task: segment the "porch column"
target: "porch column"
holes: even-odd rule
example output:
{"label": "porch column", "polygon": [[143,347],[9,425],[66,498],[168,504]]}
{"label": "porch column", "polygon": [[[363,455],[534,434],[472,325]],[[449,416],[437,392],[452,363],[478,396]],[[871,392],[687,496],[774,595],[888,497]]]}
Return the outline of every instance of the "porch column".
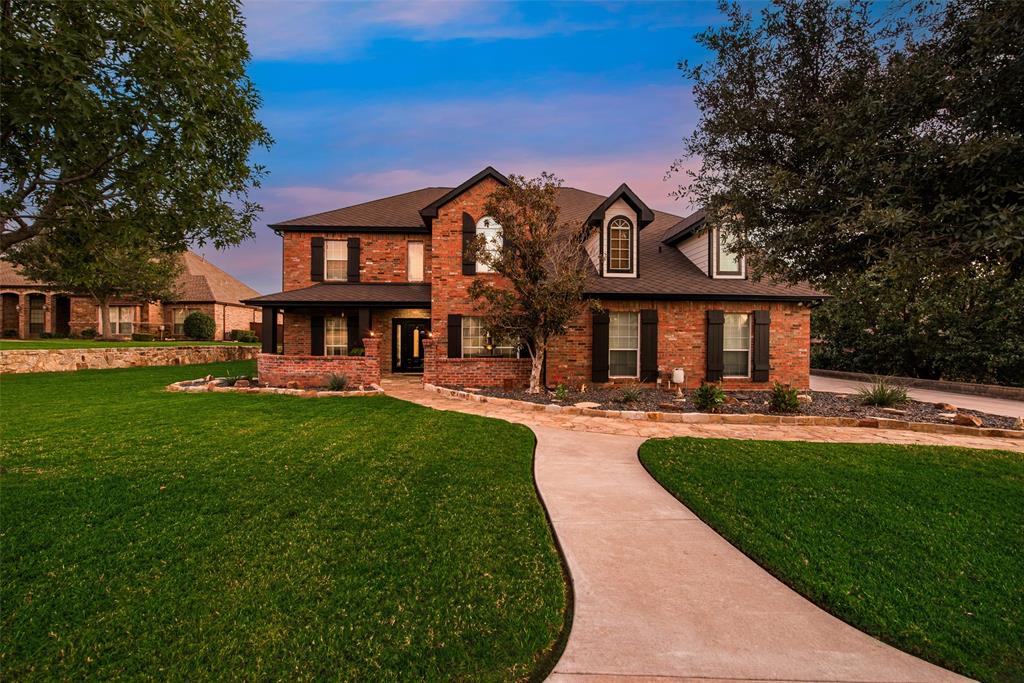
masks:
{"label": "porch column", "polygon": [[277,323],[278,309],[271,307],[262,307],[262,353],[276,354],[278,345]]}

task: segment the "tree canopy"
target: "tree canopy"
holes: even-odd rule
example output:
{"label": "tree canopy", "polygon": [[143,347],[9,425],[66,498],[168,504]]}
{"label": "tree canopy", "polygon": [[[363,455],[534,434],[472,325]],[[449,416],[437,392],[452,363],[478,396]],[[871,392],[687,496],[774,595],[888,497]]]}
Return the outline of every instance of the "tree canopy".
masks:
{"label": "tree canopy", "polygon": [[238,0],[91,0],[87,2],[36,2],[28,0],[3,0],[0,33],[2,96],[0,100],[0,252],[45,233],[59,239],[64,229],[113,222],[142,229],[164,249],[184,249],[189,243],[211,242],[219,247],[237,243],[249,236],[260,207],[248,199],[248,191],[258,184],[265,170],[249,158],[254,147],[270,147],[271,137],[255,116],[261,100],[244,69],[250,56]]}
{"label": "tree canopy", "polygon": [[694,83],[694,96],[702,116],[673,169],[679,172],[691,158],[700,161],[679,192],[707,209],[712,222],[726,226],[757,272],[826,285],[881,263],[915,272],[960,271],[979,263],[1004,264],[1019,275],[1024,264],[1024,3],[979,0],[877,8],[865,0],[836,3],[825,0],[775,0],[755,17],[737,4],[722,4],[728,23],[699,33],[698,41],[714,55],[707,64],[679,66]]}

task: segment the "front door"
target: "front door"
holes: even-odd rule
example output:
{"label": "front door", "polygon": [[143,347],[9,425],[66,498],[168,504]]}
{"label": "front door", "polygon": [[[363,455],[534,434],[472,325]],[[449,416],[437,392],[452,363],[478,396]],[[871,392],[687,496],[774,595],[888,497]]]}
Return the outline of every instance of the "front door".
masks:
{"label": "front door", "polygon": [[421,373],[423,369],[423,340],[430,327],[430,319],[393,319],[392,350],[392,371],[397,373],[402,372]]}
{"label": "front door", "polygon": [[58,296],[55,300],[55,314],[54,331],[60,336],[68,336],[70,332],[71,304],[70,299],[65,296]]}

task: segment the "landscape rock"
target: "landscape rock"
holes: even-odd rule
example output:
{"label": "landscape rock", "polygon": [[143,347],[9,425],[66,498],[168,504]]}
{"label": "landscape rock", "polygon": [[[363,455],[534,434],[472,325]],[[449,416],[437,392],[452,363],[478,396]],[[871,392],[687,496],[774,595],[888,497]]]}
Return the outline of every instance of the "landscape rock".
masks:
{"label": "landscape rock", "polygon": [[573,404],[575,407],[582,408],[589,408],[593,409],[595,408],[599,408],[600,404],[596,402],[590,401],[584,401]]}
{"label": "landscape rock", "polygon": [[805,403],[809,403],[813,402],[813,398],[811,395],[803,394],[799,394],[797,397],[798,401]]}
{"label": "landscape rock", "polygon": [[235,387],[248,387],[251,385],[249,380],[245,379],[237,379],[234,384]]}
{"label": "landscape rock", "polygon": [[726,395],[724,401],[724,405],[735,405],[739,402],[737,398],[731,395]]}
{"label": "landscape rock", "polygon": [[1018,416],[1013,424],[1013,429],[1024,429],[1024,416]]}
{"label": "landscape rock", "polygon": [[295,381],[290,381],[286,383],[286,388],[289,389],[301,389],[299,382]]}
{"label": "landscape rock", "polygon": [[953,423],[957,425],[979,427],[983,424],[982,420],[976,416],[964,413],[960,413],[958,412],[953,419]]}
{"label": "landscape rock", "polygon": [[951,420],[956,417],[956,413],[952,412],[947,412],[945,413],[941,413],[937,416],[940,417],[938,418]]}
{"label": "landscape rock", "polygon": [[895,415],[906,415],[908,411],[894,408],[890,408],[882,408],[881,412],[888,414]]}
{"label": "landscape rock", "polygon": [[934,404],[937,409],[947,412],[951,412],[955,413],[959,411],[956,405],[944,402],[939,402]]}

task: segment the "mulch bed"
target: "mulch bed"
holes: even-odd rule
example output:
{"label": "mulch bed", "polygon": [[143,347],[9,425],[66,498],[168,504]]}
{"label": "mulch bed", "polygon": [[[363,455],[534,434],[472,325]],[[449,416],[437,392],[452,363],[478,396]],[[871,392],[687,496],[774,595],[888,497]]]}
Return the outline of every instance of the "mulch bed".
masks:
{"label": "mulch bed", "polygon": [[[448,386],[453,389],[466,390],[486,396],[519,400],[543,404],[573,405],[583,402],[596,403],[598,408],[606,410],[618,410],[701,413],[692,402],[692,392],[684,392],[684,400],[680,401],[674,392],[644,388],[640,389],[640,399],[630,402],[623,402],[623,388],[588,388],[585,392],[571,391],[566,401],[557,400],[552,392],[528,394],[523,389],[477,388],[461,386]],[[887,412],[880,408],[862,405],[858,396],[814,391],[800,392],[811,397],[811,402],[802,402],[798,412],[786,414],[827,417],[883,418],[951,425],[953,420],[939,416],[953,412],[938,407],[932,403],[913,401],[898,408],[902,413]],[[769,392],[760,391],[727,392],[730,401],[717,412],[724,414],[771,414],[768,402]],[[957,412],[976,416],[981,419],[983,427],[1007,429],[1018,429],[1015,418],[996,415],[960,408]]]}

